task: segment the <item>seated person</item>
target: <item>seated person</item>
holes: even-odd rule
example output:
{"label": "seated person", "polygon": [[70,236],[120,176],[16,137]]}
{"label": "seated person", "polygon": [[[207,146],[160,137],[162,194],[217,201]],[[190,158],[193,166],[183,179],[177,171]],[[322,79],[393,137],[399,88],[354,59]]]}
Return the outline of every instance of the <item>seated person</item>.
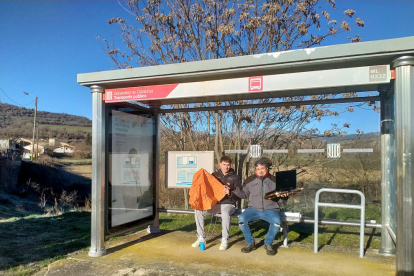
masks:
{"label": "seated person", "polygon": [[[192,245],[192,247],[199,247],[201,242],[206,243],[206,236],[204,228],[204,221],[205,217],[209,214],[214,215],[221,212],[222,224],[222,240],[220,245],[219,250],[226,250],[228,246],[229,231],[231,222],[231,216],[235,211],[235,204],[239,198],[233,194],[228,193],[227,195],[209,210],[203,211],[195,210],[195,218],[198,238]],[[232,159],[228,156],[222,156],[220,160],[220,169],[212,174],[215,177],[219,180],[224,187],[229,187],[229,189],[233,189],[237,187],[241,188],[241,181],[235,172],[231,167]]]}
{"label": "seated person", "polygon": [[255,249],[255,242],[249,227],[249,222],[261,219],[267,221],[269,224],[269,229],[264,241],[264,246],[267,255],[275,255],[276,251],[272,248],[272,244],[280,227],[281,221],[279,203],[283,203],[287,200],[288,196],[287,194],[272,200],[263,198],[267,192],[276,191],[276,180],[274,176],[269,174],[269,169],[272,161],[267,158],[261,158],[255,162],[255,170],[256,174],[249,177],[245,180],[245,187],[241,189],[237,186],[233,191],[229,188],[225,188],[225,193],[228,194],[232,193],[241,198],[249,200],[248,207],[239,217],[239,226],[247,243],[247,245],[240,250],[244,253],[248,253]]}

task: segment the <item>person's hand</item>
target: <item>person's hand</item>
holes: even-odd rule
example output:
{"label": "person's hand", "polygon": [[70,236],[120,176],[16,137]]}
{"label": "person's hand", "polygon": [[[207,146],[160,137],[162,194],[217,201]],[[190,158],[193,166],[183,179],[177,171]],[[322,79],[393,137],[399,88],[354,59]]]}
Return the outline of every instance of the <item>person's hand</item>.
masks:
{"label": "person's hand", "polygon": [[230,187],[228,186],[224,186],[224,193],[228,195],[230,195]]}

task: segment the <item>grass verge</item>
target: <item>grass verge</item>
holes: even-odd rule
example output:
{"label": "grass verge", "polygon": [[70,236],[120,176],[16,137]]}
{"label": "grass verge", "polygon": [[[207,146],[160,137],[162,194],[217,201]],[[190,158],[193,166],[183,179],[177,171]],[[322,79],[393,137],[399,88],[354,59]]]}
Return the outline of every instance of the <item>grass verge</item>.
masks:
{"label": "grass verge", "polygon": [[17,276],[18,275],[30,275],[42,268],[55,261],[64,257],[69,253],[82,249],[88,248],[90,241],[90,213],[86,212],[69,212],[56,216],[31,215],[21,218],[15,217],[4,220],[0,220],[0,255],[0,274]]}

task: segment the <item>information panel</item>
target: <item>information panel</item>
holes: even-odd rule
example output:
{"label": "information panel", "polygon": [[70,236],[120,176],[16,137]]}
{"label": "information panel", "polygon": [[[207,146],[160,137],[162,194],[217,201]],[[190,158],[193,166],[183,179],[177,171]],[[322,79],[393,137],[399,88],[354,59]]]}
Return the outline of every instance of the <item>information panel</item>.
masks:
{"label": "information panel", "polygon": [[167,166],[166,164],[166,188],[189,188],[192,184],[192,180],[193,176],[199,169],[204,168],[208,173],[213,173],[214,169],[214,151],[170,151],[166,153]]}
{"label": "information panel", "polygon": [[110,109],[108,135],[109,133],[108,176],[108,206],[109,210],[108,219],[108,228],[111,228],[135,222],[146,218],[151,219],[154,214],[154,194],[153,175],[154,171],[152,158],[154,151],[155,121],[153,116],[130,108],[117,107]]}

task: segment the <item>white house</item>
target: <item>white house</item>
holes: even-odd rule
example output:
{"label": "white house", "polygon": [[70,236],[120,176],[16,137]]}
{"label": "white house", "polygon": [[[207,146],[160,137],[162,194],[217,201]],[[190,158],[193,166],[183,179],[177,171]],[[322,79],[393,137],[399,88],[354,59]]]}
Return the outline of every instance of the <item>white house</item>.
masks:
{"label": "white house", "polygon": [[[35,145],[34,148],[34,152],[36,153],[37,149],[39,154],[44,154],[45,149],[44,146],[39,145]],[[23,147],[25,149],[22,151],[27,152],[32,152],[32,145],[28,145]]]}
{"label": "white house", "polygon": [[66,145],[65,146],[61,146],[53,150],[53,152],[58,153],[73,153],[75,151],[75,147]]}
{"label": "white house", "polygon": [[3,139],[5,140],[0,140],[0,149],[16,149],[18,148],[15,141],[14,141],[10,139]]}

